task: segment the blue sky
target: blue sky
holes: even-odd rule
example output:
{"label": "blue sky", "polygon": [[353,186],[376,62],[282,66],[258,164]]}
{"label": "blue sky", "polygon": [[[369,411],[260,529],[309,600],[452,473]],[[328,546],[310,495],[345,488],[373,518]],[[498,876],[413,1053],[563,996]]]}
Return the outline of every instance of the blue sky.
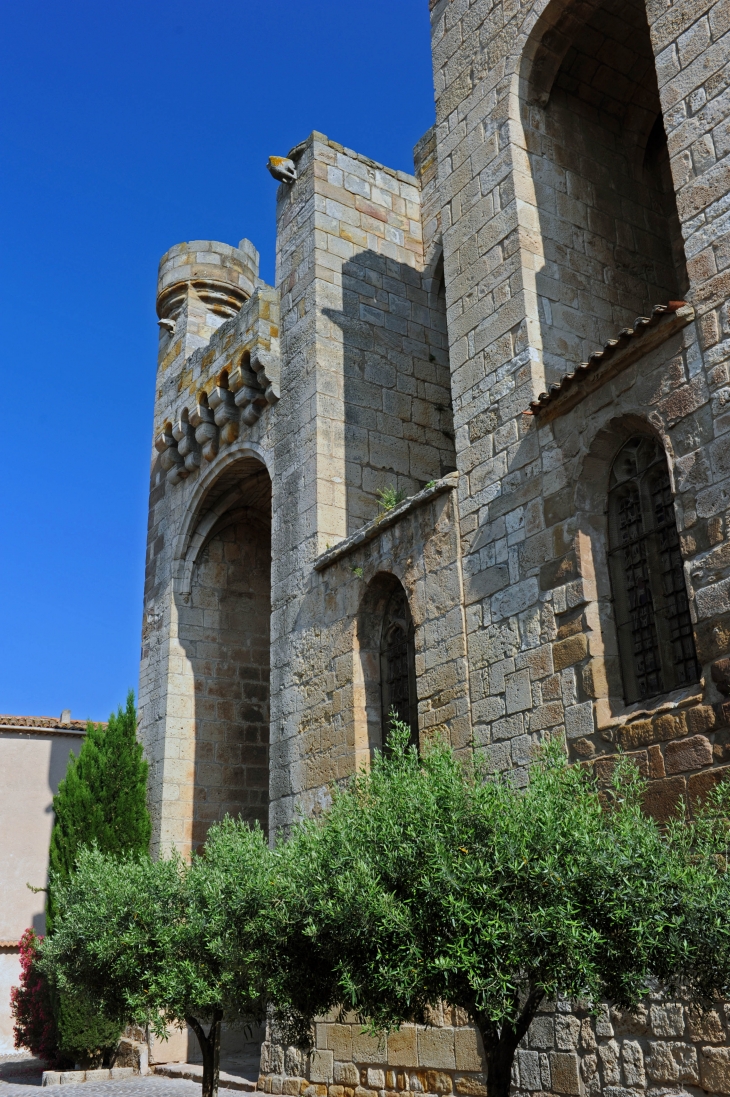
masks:
{"label": "blue sky", "polygon": [[137,683],[157,332],[154,304],[157,262],[165,249],[186,239],[209,238],[234,244],[247,235],[262,252],[262,277],[273,281],[275,184],[263,167],[269,154],[282,155],[314,129],[393,167],[412,171],[411,147],[434,120],[426,0],[222,0],[209,5],[182,0],[127,0],[123,3],[0,3],[0,265],[1,355],[4,401],[0,442],[3,452],[0,515],[0,713],[55,715],[70,707],[75,718],[103,719]]}

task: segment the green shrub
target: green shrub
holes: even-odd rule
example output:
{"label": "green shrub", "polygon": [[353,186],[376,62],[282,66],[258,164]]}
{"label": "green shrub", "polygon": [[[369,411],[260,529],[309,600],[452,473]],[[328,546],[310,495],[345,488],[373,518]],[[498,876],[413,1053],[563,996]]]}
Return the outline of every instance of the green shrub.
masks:
{"label": "green shrub", "polygon": [[59,1049],[63,1056],[77,1063],[80,1069],[93,1069],[112,1065],[114,1052],[122,1031],[123,1025],[106,1017],[83,992],[59,991],[56,995],[56,1009]]}

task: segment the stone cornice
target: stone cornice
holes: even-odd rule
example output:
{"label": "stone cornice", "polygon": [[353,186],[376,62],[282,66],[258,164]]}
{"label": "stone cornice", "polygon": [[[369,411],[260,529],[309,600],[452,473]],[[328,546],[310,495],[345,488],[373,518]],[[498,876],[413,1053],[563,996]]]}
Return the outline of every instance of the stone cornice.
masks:
{"label": "stone cornice", "polygon": [[313,566],[316,571],[321,572],[356,549],[378,537],[382,531],[394,525],[407,515],[429,502],[434,498],[457,487],[459,474],[455,471],[437,480],[413,496],[409,497],[392,509],[384,512],[372,521],[316,558]]}

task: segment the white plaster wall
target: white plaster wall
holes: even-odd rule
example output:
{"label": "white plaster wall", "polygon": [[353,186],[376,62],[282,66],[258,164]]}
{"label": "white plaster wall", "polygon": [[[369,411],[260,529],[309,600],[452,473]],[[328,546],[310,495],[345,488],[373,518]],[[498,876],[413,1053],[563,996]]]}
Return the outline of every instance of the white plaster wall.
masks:
{"label": "white plaster wall", "polygon": [[[42,935],[45,931],[45,892],[34,893],[26,885],[46,887],[49,843],[53,820],[52,800],[65,773],[71,751],[78,755],[83,737],[69,734],[49,735],[7,732],[0,734],[0,848],[4,852],[0,861],[0,941],[17,942],[26,928],[31,927]],[[10,987],[18,984],[19,956],[16,950],[0,949],[0,1055],[14,1051],[9,1001]]]}

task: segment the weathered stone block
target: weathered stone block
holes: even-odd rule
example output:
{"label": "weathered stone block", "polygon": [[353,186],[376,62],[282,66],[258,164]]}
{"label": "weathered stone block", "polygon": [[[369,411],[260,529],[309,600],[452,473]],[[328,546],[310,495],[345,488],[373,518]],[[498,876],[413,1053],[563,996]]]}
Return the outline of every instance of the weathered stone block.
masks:
{"label": "weathered stone block", "polygon": [[662,1003],[660,1004],[652,1004],[650,1008],[650,1022],[653,1033],[657,1036],[682,1036],[684,1032],[685,1022],[683,1005],[676,1003]]}
{"label": "weathered stone block", "polygon": [[646,1072],[651,1080],[661,1082],[675,1082],[679,1081],[698,1082],[698,1074],[697,1051],[692,1045],[681,1042],[669,1042],[657,1041],[649,1043],[649,1049],[646,1059]]}
{"label": "weathered stone block", "polygon": [[710,1047],[702,1047],[700,1051],[699,1059],[700,1077],[700,1083],[703,1088],[713,1093],[724,1094],[730,1093],[730,1048]]}
{"label": "weathered stone block", "polygon": [[453,1090],[453,1085],[451,1076],[444,1071],[428,1070],[426,1073],[426,1082],[428,1093],[445,1094],[450,1094]]}
{"label": "weathered stone block", "polygon": [[631,1088],[644,1088],[646,1084],[643,1053],[640,1044],[634,1040],[624,1040],[622,1046],[622,1065],[625,1084]]}
{"label": "weathered stone block", "polygon": [[333,1072],[335,1082],[350,1087],[358,1086],[360,1082],[360,1074],[356,1065],[352,1062],[334,1062],[334,1068]]}
{"label": "weathered stone block", "polygon": [[456,1075],[454,1081],[455,1091],[463,1097],[486,1097],[487,1092],[486,1085],[486,1074],[465,1074],[463,1075]]}
{"label": "weathered stone block", "polygon": [[579,662],[587,656],[588,652],[587,638],[582,633],[554,643],[552,648],[554,668],[557,672]]}
{"label": "weathered stone block", "polygon": [[660,822],[666,822],[677,816],[681,800],[686,790],[686,783],[684,777],[673,777],[650,782],[647,786],[644,797],[645,810]]}
{"label": "weathered stone block", "polygon": [[708,739],[702,735],[697,735],[690,738],[668,743],[665,752],[665,767],[668,775],[685,772],[703,767],[712,763],[712,748]]}
{"label": "weathered stone block", "polygon": [[355,1063],[387,1063],[387,1048],[388,1040],[386,1035],[372,1036],[353,1025],[352,1040],[352,1055]]}
{"label": "weathered stone block", "polygon": [[327,1026],[326,1039],[326,1047],[333,1052],[335,1061],[346,1061],[352,1058],[352,1026],[347,1024],[331,1024]]}
{"label": "weathered stone block", "polygon": [[715,1009],[703,1014],[698,1010],[688,1009],[687,1016],[689,1031],[693,1041],[705,1043],[723,1043],[726,1038],[725,1028],[719,1014]]}
{"label": "weathered stone block", "polygon": [[579,1095],[581,1093],[578,1058],[574,1053],[554,1051],[549,1054],[552,1088],[557,1092],[563,1094]]}
{"label": "weathered stone block", "polygon": [[476,1029],[471,1027],[459,1027],[454,1030],[455,1066],[457,1070],[468,1071],[483,1071],[484,1063],[481,1046],[481,1040]]}
{"label": "weathered stone block", "polygon": [[455,1069],[454,1028],[448,1028],[417,1029],[418,1053],[418,1066],[423,1067],[432,1067],[450,1069]]}
{"label": "weathered stone block", "polygon": [[310,1053],[310,1065],[309,1076],[311,1082],[327,1084],[334,1080],[334,1056],[332,1051],[326,1051],[315,1049]]}
{"label": "weathered stone block", "polygon": [[519,1049],[516,1054],[517,1064],[519,1076],[519,1085],[521,1089],[534,1090],[540,1090],[542,1086],[539,1063],[539,1056],[538,1052]]}

